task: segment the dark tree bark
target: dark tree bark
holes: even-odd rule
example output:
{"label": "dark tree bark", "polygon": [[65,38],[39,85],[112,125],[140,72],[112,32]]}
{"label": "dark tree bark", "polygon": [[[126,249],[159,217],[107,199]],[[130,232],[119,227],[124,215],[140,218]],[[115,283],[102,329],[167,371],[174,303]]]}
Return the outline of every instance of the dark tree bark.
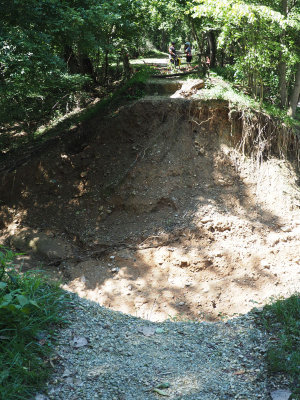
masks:
{"label": "dark tree bark", "polygon": [[220,63],[221,67],[224,67],[225,53],[223,49],[221,51]]}
{"label": "dark tree bark", "polygon": [[124,72],[124,76],[125,80],[129,79],[131,74],[131,69],[129,59],[129,54],[125,51],[123,51],[122,56],[123,66]]}
{"label": "dark tree bark", "polygon": [[193,18],[189,18],[190,23],[193,37],[194,39],[197,43],[199,51],[199,53],[202,53],[203,51],[202,45],[202,41],[199,37],[196,30],[195,25],[194,19]]}
{"label": "dark tree bark", "polygon": [[299,64],[298,62],[296,75],[295,82],[290,99],[289,109],[288,111],[288,115],[295,119],[296,115],[297,105],[298,104],[300,92],[300,62]]}
{"label": "dark tree bark", "polygon": [[216,63],[216,42],[215,35],[213,31],[209,31],[211,32],[208,32],[207,37],[209,49],[210,65],[212,67],[214,67]]}
{"label": "dark tree bark", "polygon": [[64,59],[67,64],[69,72],[73,74],[80,73],[89,75],[95,82],[96,80],[95,73],[91,59],[85,54],[80,54],[76,55],[73,50],[71,46],[67,45],[65,45],[64,50]]}
{"label": "dark tree bark", "polygon": [[64,50],[64,59],[67,65],[68,69],[71,74],[75,74],[80,72],[80,68],[77,57],[76,56],[71,46],[67,45],[65,45]]}
{"label": "dark tree bark", "polygon": [[167,51],[168,49],[168,40],[167,35],[165,30],[163,29],[161,34],[161,38],[160,49],[162,51]]}
{"label": "dark tree bark", "polygon": [[[287,88],[286,75],[286,63],[281,52],[280,53],[280,60],[278,66],[279,88],[280,96],[281,108],[285,108],[288,104]],[[281,11],[282,13],[286,18],[288,10],[287,7],[288,7],[287,0],[282,0],[281,3]],[[285,42],[285,32],[283,31],[280,38],[280,42],[283,43]]]}
{"label": "dark tree bark", "polygon": [[103,79],[105,83],[107,81],[108,73],[108,65],[109,67],[108,58],[108,50],[106,50],[105,53],[104,69],[104,74]]}
{"label": "dark tree bark", "polygon": [[[199,36],[196,29],[194,20],[193,18],[189,18],[190,25],[191,27],[192,35],[194,39],[197,43],[198,47],[198,55],[197,53],[198,61],[198,65],[201,66],[202,66],[203,62],[202,58],[204,57],[203,44],[203,40]],[[202,72],[205,74],[205,71]]]}
{"label": "dark tree bark", "polygon": [[83,54],[82,56],[81,54],[79,58],[80,62],[80,72],[84,74],[88,75],[92,78],[95,83],[96,80],[93,65],[91,60],[88,56]]}
{"label": "dark tree bark", "polygon": [[[282,60],[279,62],[278,69],[279,84],[280,100],[281,108],[285,108],[287,105],[287,93],[286,74],[286,62]],[[282,57],[281,54],[280,57]]]}

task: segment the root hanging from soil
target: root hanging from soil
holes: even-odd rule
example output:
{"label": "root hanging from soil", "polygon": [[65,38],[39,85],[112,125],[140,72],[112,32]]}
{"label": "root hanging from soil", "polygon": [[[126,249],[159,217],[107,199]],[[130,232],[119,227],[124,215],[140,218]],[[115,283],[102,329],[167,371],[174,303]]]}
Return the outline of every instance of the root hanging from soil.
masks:
{"label": "root hanging from soil", "polygon": [[[2,176],[0,217],[2,241],[27,254],[19,259],[20,267],[26,270],[42,263],[49,272],[63,280],[65,288],[115,310],[158,321],[177,316],[200,320],[215,320],[221,316],[247,312],[255,305],[263,305],[270,296],[288,295],[299,286],[300,249],[298,244],[300,231],[300,195],[298,182],[299,144],[298,136],[285,126],[279,126],[266,115],[256,113],[252,116],[232,108],[227,102],[218,100],[207,102],[173,98],[143,98],[120,109],[117,115],[93,121],[91,127],[72,143],[61,140],[56,146],[49,147],[48,152],[31,157],[26,164]],[[54,243],[57,257],[52,256]],[[27,237],[20,233],[29,232]]]}
{"label": "root hanging from soil", "polygon": [[242,112],[240,117],[242,124],[242,135],[238,149],[244,154],[250,155],[253,158],[260,164],[265,159],[275,156],[285,159],[294,158],[299,166],[299,148],[299,137],[293,128],[285,126],[285,125],[274,120],[265,114],[256,112],[252,115]]}

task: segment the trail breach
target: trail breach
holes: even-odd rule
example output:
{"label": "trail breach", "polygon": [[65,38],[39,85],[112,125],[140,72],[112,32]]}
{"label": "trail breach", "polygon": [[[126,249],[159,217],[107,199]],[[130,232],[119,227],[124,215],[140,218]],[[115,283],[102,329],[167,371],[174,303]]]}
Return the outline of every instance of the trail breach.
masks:
{"label": "trail breach", "polygon": [[36,157],[20,168],[3,176],[1,189],[3,238],[20,250],[29,252],[29,256],[22,258],[25,270],[42,261],[54,275],[59,274],[63,279],[65,288],[107,307],[154,321],[161,321],[171,317],[204,320],[212,320],[247,312],[254,306],[261,306],[272,296],[289,294],[299,289],[300,238],[300,199],[297,175],[292,165],[274,156],[259,165],[241,152],[241,123],[239,117],[233,117],[226,102],[218,101],[204,102],[181,98],[173,99],[158,96],[143,99],[121,108],[109,116],[96,119],[83,131],[75,133],[77,138],[50,148],[48,154]]}

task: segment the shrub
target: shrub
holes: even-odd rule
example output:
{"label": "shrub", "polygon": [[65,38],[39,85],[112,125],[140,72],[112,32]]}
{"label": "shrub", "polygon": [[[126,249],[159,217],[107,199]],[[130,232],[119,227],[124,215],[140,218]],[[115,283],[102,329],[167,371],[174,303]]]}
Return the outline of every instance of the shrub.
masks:
{"label": "shrub", "polygon": [[300,381],[299,377],[300,367],[300,294],[295,294],[287,299],[278,299],[271,304],[264,307],[262,315],[262,321],[265,327],[270,334],[271,339],[268,346],[267,357],[268,366],[271,373],[281,372],[286,374],[290,379],[294,397],[292,398],[299,398],[300,394]]}
{"label": "shrub", "polygon": [[66,304],[67,298],[57,284],[52,283],[44,276],[37,272],[19,273],[15,270],[13,261],[16,254],[6,248],[0,248],[0,362],[1,366],[0,377],[0,398],[5,400],[16,399],[29,399],[43,384],[48,376],[50,368],[49,362],[49,356],[53,347],[54,335],[57,324],[62,323],[62,310]]}

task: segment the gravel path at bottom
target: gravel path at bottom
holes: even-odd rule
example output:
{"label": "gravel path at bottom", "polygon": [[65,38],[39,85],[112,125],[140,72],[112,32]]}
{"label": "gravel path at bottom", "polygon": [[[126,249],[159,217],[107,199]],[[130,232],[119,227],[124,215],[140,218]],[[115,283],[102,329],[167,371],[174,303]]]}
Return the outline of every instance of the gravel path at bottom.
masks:
{"label": "gravel path at bottom", "polygon": [[208,400],[243,399],[247,400],[268,399],[266,368],[264,364],[265,340],[264,334],[254,326],[254,316],[250,314],[223,323],[171,322],[155,323],[106,309],[92,302],[74,297],[71,308],[68,312],[68,318],[71,323],[59,333],[56,351],[52,362],[55,366],[54,373],[48,385],[48,395],[49,399],[78,400],[96,399],[111,400],[147,400],[167,398],[171,399]]}

